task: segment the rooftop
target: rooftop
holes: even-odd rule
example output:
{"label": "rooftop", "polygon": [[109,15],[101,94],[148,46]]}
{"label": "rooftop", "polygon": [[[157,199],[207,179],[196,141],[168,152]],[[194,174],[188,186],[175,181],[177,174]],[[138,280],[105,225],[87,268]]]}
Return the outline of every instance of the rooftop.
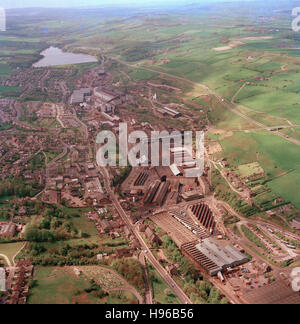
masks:
{"label": "rooftop", "polygon": [[197,249],[212,261],[218,266],[223,269],[229,268],[230,267],[234,267],[249,261],[247,257],[241,253],[231,245],[223,246],[218,242],[212,238],[206,238],[200,243],[196,246]]}

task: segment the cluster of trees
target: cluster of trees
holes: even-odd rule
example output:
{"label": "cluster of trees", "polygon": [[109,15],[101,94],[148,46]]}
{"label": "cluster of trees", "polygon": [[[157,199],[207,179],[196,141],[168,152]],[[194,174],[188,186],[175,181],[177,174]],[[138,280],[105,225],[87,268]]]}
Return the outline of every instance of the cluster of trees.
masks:
{"label": "cluster of trees", "polygon": [[86,289],[85,290],[86,293],[90,293],[96,297],[101,299],[107,296],[108,296],[108,292],[107,294],[98,284],[96,284],[94,280],[91,280],[90,283],[90,287],[89,287]]}
{"label": "cluster of trees", "polygon": [[246,237],[257,246],[263,249],[263,250],[267,251],[267,249],[266,247],[256,234],[254,233],[244,225],[242,225],[241,228]]}
{"label": "cluster of trees", "polygon": [[227,299],[221,296],[220,291],[213,287],[208,281],[204,280],[198,280],[193,286],[191,285],[186,284],[184,288],[186,294],[187,293],[190,297],[191,301],[195,304],[228,304],[228,303]]}
{"label": "cluster of trees", "polygon": [[142,266],[139,261],[136,260],[131,258],[124,258],[112,262],[111,267],[118,272],[121,276],[125,278],[125,280],[137,289],[140,293],[144,294],[145,290],[145,286],[143,270]]}
{"label": "cluster of trees", "polygon": [[141,46],[130,48],[124,51],[122,54],[125,59],[130,62],[133,62],[141,60],[152,57],[153,53],[153,48],[150,47],[152,46],[147,46],[148,44],[143,45],[145,46]]}
{"label": "cluster of trees", "polygon": [[11,129],[13,126],[9,124],[1,124],[0,122],[0,131]]}
{"label": "cluster of trees", "polygon": [[120,175],[114,177],[113,182],[113,186],[116,187],[119,185],[121,185],[129,175],[132,169],[131,165],[126,167],[120,170]]}
{"label": "cluster of trees", "polygon": [[21,198],[29,196],[29,197],[33,197],[37,192],[37,190],[30,184],[26,184],[23,179],[19,178],[3,181],[1,181],[0,186],[0,197],[16,196]]}
{"label": "cluster of trees", "polygon": [[50,207],[45,208],[43,212],[43,216],[38,223],[36,221],[27,225],[25,233],[25,240],[32,242],[53,242],[61,240],[67,240],[73,238],[77,238],[86,237],[88,234],[83,233],[75,227],[71,219],[75,217],[80,217],[80,213],[76,211],[70,212],[55,205]]}
{"label": "cluster of trees", "polygon": [[10,218],[10,214],[5,210],[0,210],[0,219],[3,220],[9,220]]}
{"label": "cluster of trees", "polygon": [[45,158],[43,154],[41,153],[35,156],[29,161],[28,166],[28,170],[33,170],[31,171],[39,170],[43,168],[45,164]]}
{"label": "cluster of trees", "polygon": [[47,230],[41,230],[38,226],[34,225],[29,225],[31,226],[27,226],[24,238],[25,238],[26,241],[33,242],[54,242],[56,238],[55,237],[55,233],[51,232]]}
{"label": "cluster of trees", "polygon": [[81,245],[71,246],[67,244],[60,248],[51,247],[51,248],[46,245],[34,242],[27,245],[25,252],[26,252],[26,256],[32,260],[34,265],[51,266],[55,266],[76,265],[80,266],[89,265],[94,265],[99,264],[97,260],[96,255],[102,252],[99,248],[97,244],[85,244]]}

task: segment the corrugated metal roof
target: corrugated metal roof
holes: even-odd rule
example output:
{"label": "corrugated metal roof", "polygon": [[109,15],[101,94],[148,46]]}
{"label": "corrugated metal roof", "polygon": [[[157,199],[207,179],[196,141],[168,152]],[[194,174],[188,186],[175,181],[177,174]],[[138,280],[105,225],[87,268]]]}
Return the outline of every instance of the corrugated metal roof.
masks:
{"label": "corrugated metal roof", "polygon": [[196,248],[207,257],[220,267],[224,268],[233,267],[237,264],[241,264],[247,262],[248,258],[233,247],[233,246],[229,245],[224,247],[215,240],[211,238],[207,238],[202,241],[204,242],[197,244]]}

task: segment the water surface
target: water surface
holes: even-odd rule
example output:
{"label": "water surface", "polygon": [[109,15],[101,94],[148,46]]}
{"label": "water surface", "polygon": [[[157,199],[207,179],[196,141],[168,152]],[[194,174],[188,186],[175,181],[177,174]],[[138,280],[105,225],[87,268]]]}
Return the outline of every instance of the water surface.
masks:
{"label": "water surface", "polygon": [[33,67],[46,67],[62,65],[68,65],[86,63],[96,62],[99,61],[95,57],[87,55],[81,54],[77,54],[66,52],[64,52],[60,49],[55,47],[51,47],[40,53],[45,57],[38,61],[39,62],[33,64]]}

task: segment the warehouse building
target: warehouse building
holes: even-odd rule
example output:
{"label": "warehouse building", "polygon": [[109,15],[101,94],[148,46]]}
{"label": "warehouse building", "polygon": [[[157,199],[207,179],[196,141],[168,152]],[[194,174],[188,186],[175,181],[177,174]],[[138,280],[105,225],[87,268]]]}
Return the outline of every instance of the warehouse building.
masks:
{"label": "warehouse building", "polygon": [[223,246],[216,241],[212,238],[207,238],[200,242],[196,247],[199,251],[217,265],[217,268],[210,271],[210,275],[215,275],[219,272],[221,272],[229,268],[233,268],[237,266],[241,265],[249,261],[249,260],[245,255],[241,253],[231,245]]}
{"label": "warehouse building", "polygon": [[151,183],[146,193],[143,201],[145,205],[147,205],[162,206],[164,202],[170,186],[170,184],[168,181],[164,182],[162,182],[158,180],[154,181],[156,182]]}
{"label": "warehouse building", "polygon": [[162,107],[164,108],[158,108],[157,110],[160,114],[164,116],[168,116],[174,118],[178,118],[182,116],[182,114],[181,113],[167,107]]}
{"label": "warehouse building", "polygon": [[291,225],[294,229],[299,230],[300,230],[300,218],[295,218],[297,219],[292,220]]}
{"label": "warehouse building", "polygon": [[106,91],[99,88],[96,88],[94,91],[95,96],[102,100],[103,102],[108,103],[112,101],[117,98],[118,98],[118,95],[111,92]]}
{"label": "warehouse building", "polygon": [[126,102],[126,94],[117,92],[115,91],[109,91],[105,89],[97,88],[94,91],[94,95],[98,98],[104,103],[110,103],[114,102],[114,104],[121,104]]}
{"label": "warehouse building", "polygon": [[214,232],[216,226],[216,222],[215,221],[214,216],[208,205],[207,205],[203,203],[198,203],[200,204],[196,204],[189,207],[188,212],[189,216],[197,218],[202,226],[206,228],[211,234]]}
{"label": "warehouse building", "polygon": [[77,104],[84,103],[86,99],[86,97],[90,97],[92,94],[92,90],[89,88],[83,88],[79,90],[74,90],[73,94],[72,94],[70,102],[72,104]]}
{"label": "warehouse building", "polygon": [[183,176],[183,174],[178,168],[176,164],[173,164],[169,167],[174,176]]}
{"label": "warehouse building", "polygon": [[184,200],[188,202],[189,201],[197,200],[202,198],[204,197],[202,193],[198,190],[194,190],[192,191],[188,191],[182,194],[181,195],[181,196]]}
{"label": "warehouse building", "polygon": [[0,232],[0,237],[5,238],[13,238],[16,234],[16,225],[14,223],[10,222],[9,224],[3,226]]}
{"label": "warehouse building", "polygon": [[224,246],[212,238],[205,238],[199,244],[193,243],[188,243],[182,246],[183,251],[191,257],[205,269],[211,276],[215,276],[225,271],[246,263],[250,261],[245,255],[241,253],[231,245]]}

